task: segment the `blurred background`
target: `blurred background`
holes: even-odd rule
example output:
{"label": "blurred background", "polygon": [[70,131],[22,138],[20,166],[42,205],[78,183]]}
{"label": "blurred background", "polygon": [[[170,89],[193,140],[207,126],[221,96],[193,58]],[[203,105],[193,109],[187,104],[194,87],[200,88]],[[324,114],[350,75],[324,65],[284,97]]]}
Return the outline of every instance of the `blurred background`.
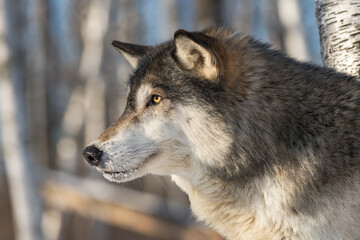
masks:
{"label": "blurred background", "polygon": [[126,184],[115,184],[105,181],[100,174],[86,163],[81,156],[82,149],[123,113],[126,97],[126,80],[132,69],[120,54],[111,47],[111,41],[115,39],[127,42],[152,45],[170,39],[177,29],[198,30],[214,25],[224,25],[249,34],[262,41],[271,43],[274,48],[283,50],[295,58],[321,64],[320,47],[315,15],[315,4],[312,0],[88,0],[0,0],[0,178],[0,240],[27,239],[23,236],[37,236],[29,239],[71,240],[131,239],[223,239],[213,231],[196,222],[189,209],[187,197],[167,177],[147,176]]}

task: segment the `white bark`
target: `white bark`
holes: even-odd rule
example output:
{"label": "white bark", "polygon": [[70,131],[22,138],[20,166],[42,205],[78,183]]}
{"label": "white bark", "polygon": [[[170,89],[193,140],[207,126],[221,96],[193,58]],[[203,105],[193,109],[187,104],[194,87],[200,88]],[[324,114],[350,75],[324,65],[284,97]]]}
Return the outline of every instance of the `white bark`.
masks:
{"label": "white bark", "polygon": [[337,70],[355,76],[360,76],[360,0],[316,0],[316,15],[319,29],[321,45],[321,51],[324,64]]}

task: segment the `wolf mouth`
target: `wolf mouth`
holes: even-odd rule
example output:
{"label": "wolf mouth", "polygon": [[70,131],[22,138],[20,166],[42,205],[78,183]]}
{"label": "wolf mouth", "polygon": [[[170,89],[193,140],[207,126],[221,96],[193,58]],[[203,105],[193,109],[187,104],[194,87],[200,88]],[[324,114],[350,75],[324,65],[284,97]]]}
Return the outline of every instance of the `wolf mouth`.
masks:
{"label": "wolf mouth", "polygon": [[139,167],[137,167],[132,169],[120,171],[105,171],[103,172],[103,176],[107,179],[111,181],[128,181],[134,178],[139,169]]}
{"label": "wolf mouth", "polygon": [[121,171],[104,171],[104,174],[115,175],[123,175],[132,173],[140,168],[138,167],[132,169]]}
{"label": "wolf mouth", "polygon": [[110,180],[113,179],[113,180],[124,181],[128,181],[134,178],[136,178],[137,173],[144,165],[145,164],[154,158],[159,155],[160,152],[159,151],[155,151],[146,158],[143,163],[138,166],[131,169],[119,171],[103,171],[103,173],[104,177]]}

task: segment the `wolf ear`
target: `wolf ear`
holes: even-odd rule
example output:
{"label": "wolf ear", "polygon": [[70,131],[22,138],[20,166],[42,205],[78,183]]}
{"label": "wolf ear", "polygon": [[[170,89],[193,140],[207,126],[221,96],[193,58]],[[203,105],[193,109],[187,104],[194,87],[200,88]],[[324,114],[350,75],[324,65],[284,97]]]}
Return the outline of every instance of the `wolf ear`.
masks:
{"label": "wolf ear", "polygon": [[207,79],[212,80],[216,79],[219,75],[218,63],[214,54],[211,49],[207,46],[205,40],[206,36],[201,35],[197,35],[183,30],[177,30],[174,35],[176,49],[175,52],[177,62],[178,62],[183,69],[194,71]]}
{"label": "wolf ear", "polygon": [[118,41],[113,41],[112,44],[125,58],[134,68],[136,68],[140,59],[152,48],[148,46],[135,45]]}

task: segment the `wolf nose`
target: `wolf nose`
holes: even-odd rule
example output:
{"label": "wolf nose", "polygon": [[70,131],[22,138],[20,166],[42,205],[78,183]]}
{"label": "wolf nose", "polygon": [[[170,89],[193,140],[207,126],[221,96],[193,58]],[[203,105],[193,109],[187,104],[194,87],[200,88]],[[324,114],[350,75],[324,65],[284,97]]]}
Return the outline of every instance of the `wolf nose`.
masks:
{"label": "wolf nose", "polygon": [[96,166],[100,163],[101,159],[102,151],[101,151],[97,148],[94,146],[89,146],[84,149],[83,154],[84,157],[88,162],[91,166]]}

